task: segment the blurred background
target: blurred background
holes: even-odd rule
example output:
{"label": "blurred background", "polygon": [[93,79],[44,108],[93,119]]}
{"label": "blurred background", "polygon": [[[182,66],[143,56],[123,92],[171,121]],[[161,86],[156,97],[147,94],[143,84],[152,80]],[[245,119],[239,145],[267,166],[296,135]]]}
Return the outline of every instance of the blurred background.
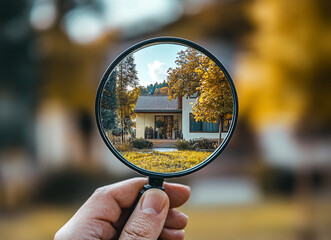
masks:
{"label": "blurred background", "polygon": [[103,142],[97,131],[94,115],[95,94],[101,76],[113,59],[129,46],[139,41],[158,36],[175,36],[189,39],[203,46],[216,55],[228,70],[236,85],[239,98],[239,121],[235,132],[227,148],[214,162],[193,175],[169,180],[191,185],[192,195],[189,201],[181,210],[189,216],[189,223],[186,229],[186,240],[207,239],[274,239],[331,240],[331,27],[331,2],[327,0],[153,0],[17,0],[0,3],[0,169],[0,234],[2,239],[52,239],[56,231],[66,222],[97,187],[139,175],[115,159]]}

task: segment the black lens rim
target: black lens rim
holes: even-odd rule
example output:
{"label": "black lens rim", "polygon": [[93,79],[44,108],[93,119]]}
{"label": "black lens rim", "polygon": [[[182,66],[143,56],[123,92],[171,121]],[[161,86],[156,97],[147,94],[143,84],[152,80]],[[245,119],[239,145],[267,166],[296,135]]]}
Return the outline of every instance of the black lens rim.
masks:
{"label": "black lens rim", "polygon": [[[228,72],[221,62],[209,51],[198,44],[186,39],[175,37],[157,37],[140,42],[132,46],[120,54],[109,66],[103,75],[99,84],[96,96],[95,107],[95,113],[98,129],[103,140],[112,153],[123,163],[127,166],[139,173],[146,176],[158,178],[171,178],[183,176],[190,174],[206,166],[218,157],[228,144],[233,134],[238,118],[238,96],[233,82]],[[170,173],[163,173],[150,171],[139,167],[133,164],[122,156],[114,147],[106,135],[102,126],[101,119],[100,103],[103,89],[109,75],[113,70],[125,57],[139,49],[141,49],[151,45],[162,44],[165,43],[171,43],[183,45],[193,48],[203,53],[211,59],[221,68],[229,82],[231,89],[234,103],[233,110],[233,116],[227,135],[218,148],[205,160],[199,164],[183,171]]]}

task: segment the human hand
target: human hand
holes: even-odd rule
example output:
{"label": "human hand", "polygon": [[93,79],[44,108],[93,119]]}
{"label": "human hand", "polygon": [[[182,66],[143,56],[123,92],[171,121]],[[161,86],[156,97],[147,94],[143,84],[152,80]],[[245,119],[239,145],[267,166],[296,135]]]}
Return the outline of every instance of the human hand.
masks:
{"label": "human hand", "polygon": [[54,240],[103,240],[107,239],[134,240],[146,239],[155,240],[159,237],[164,240],[180,240],[184,238],[184,232],[182,229],[187,225],[187,216],[173,208],[179,207],[188,200],[190,193],[190,188],[181,184],[164,183],[165,192],[158,189],[152,189],[148,190],[143,194],[128,221],[125,223],[131,206],[133,205],[140,191],[147,182],[145,178],[134,178],[97,189],[75,214],[56,234]]}

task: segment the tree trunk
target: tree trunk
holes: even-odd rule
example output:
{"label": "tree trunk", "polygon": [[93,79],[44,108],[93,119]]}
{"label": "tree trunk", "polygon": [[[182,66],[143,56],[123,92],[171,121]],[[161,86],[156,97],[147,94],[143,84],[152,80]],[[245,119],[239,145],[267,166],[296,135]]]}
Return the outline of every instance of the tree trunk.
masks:
{"label": "tree trunk", "polygon": [[220,118],[219,131],[218,145],[220,145],[222,141],[222,137],[221,136],[223,131],[224,121],[224,117],[223,116]]}
{"label": "tree trunk", "polygon": [[121,135],[122,145],[124,142],[124,128],[123,119],[121,119]]}

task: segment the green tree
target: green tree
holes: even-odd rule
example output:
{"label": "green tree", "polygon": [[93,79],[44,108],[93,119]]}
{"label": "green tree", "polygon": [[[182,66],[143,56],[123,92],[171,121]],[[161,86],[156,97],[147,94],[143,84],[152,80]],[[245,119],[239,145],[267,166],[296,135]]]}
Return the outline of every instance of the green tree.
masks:
{"label": "green tree", "polygon": [[169,88],[169,99],[180,97],[188,97],[195,96],[198,97],[192,107],[192,112],[196,121],[219,122],[219,144],[220,142],[225,120],[231,118],[233,111],[233,100],[230,86],[223,72],[213,60],[196,50],[188,48],[184,51],[179,52],[176,61],[177,68],[169,68],[167,77]]}
{"label": "green tree", "polygon": [[136,66],[133,55],[129,55],[120,62],[116,69],[117,73],[117,82],[116,87],[117,93],[116,91],[117,97],[117,114],[119,119],[119,123],[121,128],[121,132],[122,142],[124,142],[124,138],[125,132],[130,132],[132,124],[132,120],[134,115],[133,112],[132,105],[135,105],[137,98],[132,97],[132,93],[135,89],[139,89],[139,94],[141,89],[137,88],[138,84],[138,80]]}
{"label": "green tree", "polygon": [[110,74],[110,75],[108,79],[105,84],[105,86],[103,90],[101,101],[101,120],[103,125],[106,130],[113,130],[117,128],[117,115],[116,111],[117,107],[116,86],[116,70]]}

